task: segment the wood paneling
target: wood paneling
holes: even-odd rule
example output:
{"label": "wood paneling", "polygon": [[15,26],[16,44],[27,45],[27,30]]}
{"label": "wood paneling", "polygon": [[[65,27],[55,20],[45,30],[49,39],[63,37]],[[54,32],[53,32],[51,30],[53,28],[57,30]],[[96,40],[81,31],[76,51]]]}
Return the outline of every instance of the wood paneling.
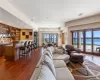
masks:
{"label": "wood paneling", "polygon": [[[33,30],[31,29],[22,29],[20,32],[20,40],[33,40]],[[24,36],[23,34],[24,32]],[[31,33],[31,34],[30,35],[30,33]]]}
{"label": "wood paneling", "polygon": [[65,44],[64,33],[62,33],[62,44]]}
{"label": "wood paneling", "polygon": [[6,61],[5,60],[2,56],[2,58],[0,58],[0,80],[29,80],[31,76],[34,71],[37,64],[40,58],[40,48],[38,49],[36,49],[34,53],[34,51],[32,52],[32,56],[26,59],[21,59],[14,62]]}
{"label": "wood paneling", "polygon": [[3,46],[0,46],[0,57],[3,56],[4,51]]}

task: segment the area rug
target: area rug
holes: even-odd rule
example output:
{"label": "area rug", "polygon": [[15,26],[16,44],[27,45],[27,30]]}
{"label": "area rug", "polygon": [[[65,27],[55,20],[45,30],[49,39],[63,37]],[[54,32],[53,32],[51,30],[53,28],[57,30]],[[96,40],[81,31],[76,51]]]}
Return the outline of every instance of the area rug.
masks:
{"label": "area rug", "polygon": [[[68,65],[69,68],[73,75],[73,76],[80,77],[82,79],[83,78],[85,80],[100,80],[100,66],[99,66],[92,62],[86,59],[85,59],[83,64],[84,68],[79,64],[72,64],[74,65],[74,69],[72,66]],[[76,80],[77,80],[77,79],[76,78]]]}

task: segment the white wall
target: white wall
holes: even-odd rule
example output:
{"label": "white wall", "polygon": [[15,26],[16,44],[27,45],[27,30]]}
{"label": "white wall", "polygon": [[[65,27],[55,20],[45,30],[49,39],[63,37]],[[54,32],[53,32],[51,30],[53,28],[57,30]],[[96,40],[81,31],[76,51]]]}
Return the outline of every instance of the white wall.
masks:
{"label": "white wall", "polygon": [[45,33],[57,33],[58,35],[58,46],[59,46],[63,45],[60,43],[62,42],[61,39],[61,33],[59,29],[51,29],[53,28],[49,29],[43,28],[41,29],[39,29],[39,46],[42,46],[42,41],[43,39],[42,34]]}
{"label": "white wall", "polygon": [[71,44],[72,42],[72,36],[71,31],[76,30],[90,29],[93,28],[100,28],[100,15],[95,15],[93,16],[92,16],[80,19],[68,22],[65,23],[65,26],[68,27],[68,44]]}
{"label": "white wall", "polygon": [[62,31],[63,34],[64,32],[64,36],[65,44],[68,44],[68,28],[66,27],[64,27]]}

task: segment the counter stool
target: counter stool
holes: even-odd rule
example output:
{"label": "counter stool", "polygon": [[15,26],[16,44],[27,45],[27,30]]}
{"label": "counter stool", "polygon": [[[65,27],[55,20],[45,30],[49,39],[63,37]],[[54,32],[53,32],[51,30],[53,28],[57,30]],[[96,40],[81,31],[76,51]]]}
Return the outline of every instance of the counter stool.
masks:
{"label": "counter stool", "polygon": [[27,44],[28,52],[28,54],[31,50],[31,43],[32,42],[28,41],[28,46]]}
{"label": "counter stool", "polygon": [[30,46],[31,52],[33,48],[32,47],[32,41],[30,41]]}
{"label": "counter stool", "polygon": [[21,46],[19,50],[19,59],[23,58],[24,56],[24,58],[27,57],[27,41],[25,41],[24,44],[24,46]]}
{"label": "counter stool", "polygon": [[34,44],[33,40],[31,43],[32,48],[31,49],[35,51]]}

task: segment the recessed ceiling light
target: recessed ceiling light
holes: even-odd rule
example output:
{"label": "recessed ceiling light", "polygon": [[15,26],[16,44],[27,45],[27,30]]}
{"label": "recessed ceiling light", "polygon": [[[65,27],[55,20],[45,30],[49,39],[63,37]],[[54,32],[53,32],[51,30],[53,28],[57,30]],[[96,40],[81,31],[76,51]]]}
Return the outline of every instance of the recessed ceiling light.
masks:
{"label": "recessed ceiling light", "polygon": [[33,21],[35,20],[35,17],[34,17],[30,20]]}
{"label": "recessed ceiling light", "polygon": [[81,13],[77,16],[82,16],[84,14],[82,13]]}
{"label": "recessed ceiling light", "polygon": [[48,19],[48,17],[45,18]]}

